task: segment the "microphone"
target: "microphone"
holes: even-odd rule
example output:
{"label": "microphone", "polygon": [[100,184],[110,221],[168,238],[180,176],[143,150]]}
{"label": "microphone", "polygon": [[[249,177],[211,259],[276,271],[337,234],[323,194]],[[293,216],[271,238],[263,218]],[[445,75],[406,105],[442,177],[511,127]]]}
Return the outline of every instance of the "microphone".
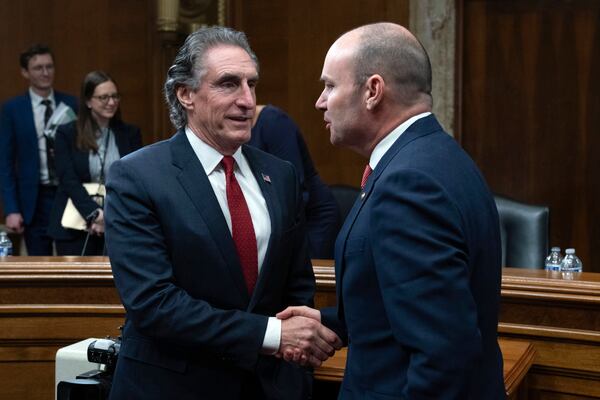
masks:
{"label": "microphone", "polygon": [[86,225],[88,229],[84,244],[82,249],[81,256],[84,256],[86,251],[88,242],[91,232],[89,229],[91,225],[99,215],[99,209],[95,209],[95,210],[85,217]]}
{"label": "microphone", "polygon": [[90,213],[86,218],[85,216],[86,225],[89,227],[95,220],[98,217],[99,213],[99,209],[95,209],[94,211]]}

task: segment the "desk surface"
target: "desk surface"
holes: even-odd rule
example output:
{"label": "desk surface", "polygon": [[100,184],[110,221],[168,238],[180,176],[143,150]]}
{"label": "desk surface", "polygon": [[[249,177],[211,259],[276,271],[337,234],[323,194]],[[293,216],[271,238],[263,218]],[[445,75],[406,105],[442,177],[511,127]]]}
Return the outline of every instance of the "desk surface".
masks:
{"label": "desk surface", "polygon": [[[512,340],[500,339],[499,344],[503,354],[504,364],[504,379],[506,391],[509,396],[514,393],[532,365],[535,353],[532,345],[527,342]],[[315,378],[321,380],[338,382],[342,380],[347,356],[347,349],[343,348],[327,361],[320,367],[315,369]]]}

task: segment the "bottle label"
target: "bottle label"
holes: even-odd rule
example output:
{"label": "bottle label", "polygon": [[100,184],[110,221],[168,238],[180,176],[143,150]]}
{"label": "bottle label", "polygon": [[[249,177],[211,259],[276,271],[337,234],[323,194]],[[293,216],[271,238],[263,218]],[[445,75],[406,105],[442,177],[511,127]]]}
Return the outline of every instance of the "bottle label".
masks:
{"label": "bottle label", "polygon": [[561,269],[561,264],[552,264],[548,263],[550,264],[546,264],[545,269],[551,271],[560,271]]}
{"label": "bottle label", "polygon": [[3,257],[12,255],[12,248],[10,247],[0,247],[0,257]]}

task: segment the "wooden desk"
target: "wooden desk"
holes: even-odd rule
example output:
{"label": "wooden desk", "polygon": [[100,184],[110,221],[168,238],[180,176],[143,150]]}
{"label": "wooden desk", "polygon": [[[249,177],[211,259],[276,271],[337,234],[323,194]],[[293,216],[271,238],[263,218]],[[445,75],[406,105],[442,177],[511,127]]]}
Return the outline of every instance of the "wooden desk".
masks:
{"label": "wooden desk", "polygon": [[[123,323],[124,311],[113,283],[107,257],[11,257],[0,261],[0,394],[0,398],[29,399],[49,399],[53,393],[55,352],[59,348],[85,338],[118,334],[117,327]],[[580,400],[600,397],[600,273],[583,273],[570,280],[561,279],[560,274],[543,271],[505,268],[503,272],[501,309],[499,331],[502,340],[509,339],[532,343],[536,353],[528,377],[529,395],[532,400]],[[317,282],[316,305],[320,307],[335,304],[335,281],[332,260],[313,260]],[[518,385],[518,381],[505,374],[508,389],[511,381]]]}
{"label": "wooden desk", "polygon": [[[527,342],[504,339],[500,339],[499,344],[503,355],[504,363],[504,379],[506,391],[509,398],[514,398],[519,392],[519,386],[524,379],[533,362],[535,352],[532,345]],[[343,348],[327,361],[320,367],[315,369],[315,378],[319,380],[337,382],[341,382],[344,372],[347,354],[347,348]]]}
{"label": "wooden desk", "polygon": [[[518,340],[531,343],[536,353],[528,378],[529,397],[538,400],[568,400],[600,398],[600,273],[578,273],[571,279],[564,279],[560,273],[538,270],[504,268],[502,279],[500,321],[498,329],[501,339]],[[313,260],[313,266],[317,280],[317,293],[315,297],[315,303],[318,308],[335,304],[335,280],[332,260]]]}

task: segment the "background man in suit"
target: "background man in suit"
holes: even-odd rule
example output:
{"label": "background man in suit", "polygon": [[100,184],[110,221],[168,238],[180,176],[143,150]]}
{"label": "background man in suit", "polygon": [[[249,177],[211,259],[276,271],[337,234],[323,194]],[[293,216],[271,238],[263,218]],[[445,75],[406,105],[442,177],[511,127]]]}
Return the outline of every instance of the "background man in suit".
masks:
{"label": "background man in suit", "polygon": [[249,140],[253,114],[256,106],[255,89],[258,79],[258,63],[243,34],[224,27],[212,27],[195,32],[187,38],[168,73],[165,90],[172,121],[179,130],[170,140],[151,145],[112,164],[107,183],[106,220],[106,240],[116,285],[127,312],[122,345],[111,392],[112,399],[304,399],[309,396],[311,378],[309,372],[272,355],[292,347],[300,349],[312,365],[318,365],[341,345],[336,335],[313,319],[303,317],[282,321],[270,316],[290,305],[311,305],[315,284],[308,252],[302,210],[301,193],[292,164],[244,144]]}
{"label": "background man in suit", "polygon": [[21,72],[24,78],[28,80],[30,86],[28,92],[7,101],[0,112],[0,184],[2,192],[3,210],[6,217],[5,223],[8,230],[17,233],[24,233],[28,255],[53,255],[52,240],[47,234],[49,215],[55,195],[57,183],[53,161],[53,139],[45,136],[44,129],[53,111],[62,102],[73,110],[77,110],[75,97],[52,90],[55,72],[54,59],[50,49],[43,45],[34,45],[20,56]]}
{"label": "background man in suit", "polygon": [[[326,56],[321,77],[325,87],[315,105],[321,110],[333,144],[347,146],[369,159],[361,195],[350,212],[336,240],[335,259],[338,307],[318,311],[307,308],[291,308],[277,316],[283,319],[292,315],[311,316],[332,328],[348,341],[349,351],[340,399],[388,398],[401,399],[504,399],[502,359],[497,342],[498,309],[501,271],[498,216],[491,193],[472,160],[442,128],[431,113],[431,69],[429,59],[421,44],[408,30],[396,24],[380,23],[357,28],[343,35],[333,44]],[[303,359],[291,352],[285,358]]]}

